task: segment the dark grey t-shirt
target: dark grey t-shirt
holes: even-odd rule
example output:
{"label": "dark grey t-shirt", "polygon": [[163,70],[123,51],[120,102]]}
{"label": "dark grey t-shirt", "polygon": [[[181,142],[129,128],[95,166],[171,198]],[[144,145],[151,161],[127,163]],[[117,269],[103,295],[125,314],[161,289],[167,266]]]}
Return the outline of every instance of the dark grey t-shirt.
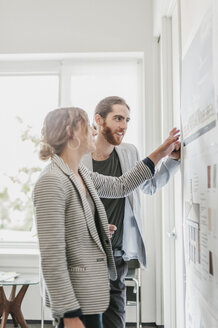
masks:
{"label": "dark grey t-shirt", "polygon": [[[107,214],[108,220],[110,224],[116,225],[117,229],[114,234],[111,240],[113,249],[122,249],[123,222],[124,216],[125,198],[113,199],[109,199],[101,198],[101,200],[104,205]],[[122,175],[122,173],[119,159],[115,149],[114,149],[109,158],[103,161],[99,161],[93,160],[93,171],[100,173],[105,175],[118,177]]]}

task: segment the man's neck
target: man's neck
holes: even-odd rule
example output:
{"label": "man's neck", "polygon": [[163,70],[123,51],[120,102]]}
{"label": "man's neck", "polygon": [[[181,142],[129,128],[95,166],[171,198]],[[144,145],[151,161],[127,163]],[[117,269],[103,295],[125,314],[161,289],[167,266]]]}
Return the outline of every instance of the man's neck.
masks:
{"label": "man's neck", "polygon": [[110,155],[114,149],[115,146],[111,144],[100,134],[97,136],[96,143],[96,150],[92,153],[92,157],[94,160],[101,161],[106,160]]}

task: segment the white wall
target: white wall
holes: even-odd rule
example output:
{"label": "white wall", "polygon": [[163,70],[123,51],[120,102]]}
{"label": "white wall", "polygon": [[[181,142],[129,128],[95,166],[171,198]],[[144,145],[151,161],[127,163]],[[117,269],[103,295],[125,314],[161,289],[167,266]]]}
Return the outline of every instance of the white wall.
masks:
{"label": "white wall", "polygon": [[19,53],[76,52],[89,52],[138,51],[148,51],[151,29],[151,1],[149,0],[85,0],[22,0],[1,0],[0,5],[0,53]]}
{"label": "white wall", "polygon": [[153,0],[153,34],[156,38],[157,37],[161,34],[161,21],[163,16],[170,16],[172,11],[172,9],[177,1],[175,0]]}
{"label": "white wall", "polygon": [[[151,137],[153,132],[153,127],[151,123],[153,118],[152,105],[153,84],[152,79],[153,70],[152,55],[153,49],[152,26],[152,0],[47,0],[0,0],[0,54],[45,53],[121,52],[144,51],[144,105],[145,111],[142,110],[142,119],[145,125],[144,137],[144,150],[148,153],[153,149],[153,141]],[[155,322],[155,253],[154,228],[152,202],[148,199],[146,210],[145,232],[148,258],[148,269],[142,273],[144,301],[146,305],[143,309],[143,322]],[[29,311],[24,302],[24,312],[27,319],[35,319],[38,315],[38,310],[34,312],[34,306]]]}
{"label": "white wall", "polygon": [[207,10],[210,3],[210,1],[204,0],[182,0],[181,3],[181,23],[182,45],[182,53],[183,53],[188,45],[188,44],[195,33],[201,21]]}

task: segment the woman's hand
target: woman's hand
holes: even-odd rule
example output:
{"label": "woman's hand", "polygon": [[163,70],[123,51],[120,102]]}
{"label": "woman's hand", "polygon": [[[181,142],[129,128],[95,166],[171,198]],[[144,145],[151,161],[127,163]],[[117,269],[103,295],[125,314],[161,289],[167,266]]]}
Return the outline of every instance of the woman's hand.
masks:
{"label": "woman's hand", "polygon": [[85,328],[84,324],[82,322],[79,318],[80,317],[76,317],[74,318],[64,318],[64,327],[67,328]]}
{"label": "woman's hand", "polygon": [[110,237],[111,239],[114,233],[117,229],[117,227],[115,225],[109,224],[108,225]]}
{"label": "woman's hand", "polygon": [[178,140],[180,135],[177,134],[181,131],[175,128],[171,130],[170,133],[169,137],[153,152],[148,156],[153,162],[155,166],[157,164],[159,160],[168,155],[172,153],[177,145],[180,144],[179,140]]}

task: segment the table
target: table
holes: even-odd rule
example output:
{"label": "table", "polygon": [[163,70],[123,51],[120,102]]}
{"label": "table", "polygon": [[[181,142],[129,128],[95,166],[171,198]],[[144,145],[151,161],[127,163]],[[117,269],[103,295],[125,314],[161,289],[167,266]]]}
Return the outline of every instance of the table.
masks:
{"label": "table", "polygon": [[[18,323],[22,328],[28,328],[28,327],[21,310],[21,306],[22,302],[27,290],[30,285],[35,285],[39,283],[39,276],[31,274],[21,274],[12,281],[0,281],[0,312],[1,324],[0,328],[5,328],[7,320],[9,314],[11,315],[15,327],[18,327]],[[12,287],[9,299],[7,299],[4,290],[4,286],[12,286]],[[16,296],[16,286],[21,286],[20,289]]]}

